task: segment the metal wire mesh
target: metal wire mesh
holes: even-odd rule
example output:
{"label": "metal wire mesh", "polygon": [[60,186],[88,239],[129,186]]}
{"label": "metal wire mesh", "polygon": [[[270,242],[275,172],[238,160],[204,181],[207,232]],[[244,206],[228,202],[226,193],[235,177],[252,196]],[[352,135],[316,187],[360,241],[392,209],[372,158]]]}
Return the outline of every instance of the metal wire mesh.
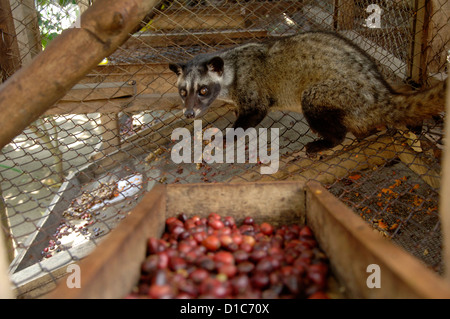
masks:
{"label": "metal wire mesh", "polygon": [[[1,214],[2,227],[10,246],[11,275],[19,296],[34,297],[44,293],[64,271],[62,266],[86,256],[109,231],[115,227],[156,183],[203,183],[276,180],[320,180],[333,193],[376,229],[426,263],[437,272],[441,272],[441,237],[437,209],[439,194],[440,155],[442,148],[442,117],[425,122],[419,132],[385,130],[361,142],[349,135],[342,145],[312,160],[305,155],[304,146],[315,138],[302,114],[276,111],[266,117],[259,127],[280,128],[280,170],[273,175],[260,175],[260,158],[249,158],[246,163],[198,164],[175,164],[170,157],[172,147],[171,132],[178,127],[193,129],[193,124],[181,115],[174,74],[166,67],[169,62],[184,61],[202,52],[210,52],[238,44],[310,30],[334,30],[351,39],[376,60],[386,78],[402,90],[431,85],[436,77],[445,73],[449,46],[448,13],[449,1],[417,1],[418,5],[411,5],[410,1],[337,1],[317,0],[301,1],[177,0],[163,2],[152,12],[143,27],[101,65],[94,69],[43,116],[3,149],[0,155],[1,192],[4,204]],[[1,9],[3,39],[0,60],[3,81],[28,62],[59,32],[74,23],[77,15],[88,7],[92,1],[27,1],[9,0]],[[235,115],[227,105],[218,103],[203,119],[202,129],[213,127],[223,130],[234,122]],[[380,25],[373,27],[370,15],[378,12],[380,7]]]}

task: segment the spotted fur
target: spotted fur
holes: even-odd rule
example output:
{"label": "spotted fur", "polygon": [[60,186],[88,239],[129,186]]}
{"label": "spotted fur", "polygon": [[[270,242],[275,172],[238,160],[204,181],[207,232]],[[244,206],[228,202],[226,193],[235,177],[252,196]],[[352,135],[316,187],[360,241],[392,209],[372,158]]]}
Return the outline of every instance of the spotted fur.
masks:
{"label": "spotted fur", "polygon": [[[328,32],[308,32],[289,37],[285,37],[263,43],[252,43],[213,53],[198,55],[187,63],[171,64],[170,68],[178,75],[177,85],[180,92],[187,92],[183,98],[186,117],[197,117],[203,115],[215,99],[222,99],[237,105],[238,115],[234,127],[248,128],[258,125],[272,108],[302,112],[310,125],[320,136],[319,140],[307,144],[306,151],[310,154],[339,145],[348,131],[361,137],[380,125],[418,124],[426,117],[438,114],[444,110],[444,102],[445,82],[431,89],[413,94],[403,94],[396,92],[386,83],[373,60],[362,50],[350,41],[334,33]],[[201,95],[200,90],[205,87],[209,90],[207,95]]]}

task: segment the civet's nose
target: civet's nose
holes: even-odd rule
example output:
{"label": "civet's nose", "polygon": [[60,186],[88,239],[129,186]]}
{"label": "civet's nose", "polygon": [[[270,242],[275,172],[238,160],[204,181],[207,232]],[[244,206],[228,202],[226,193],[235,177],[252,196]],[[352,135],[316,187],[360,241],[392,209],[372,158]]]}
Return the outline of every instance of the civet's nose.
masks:
{"label": "civet's nose", "polygon": [[184,114],[186,118],[193,118],[195,117],[195,113],[193,109],[188,109],[190,110],[186,110]]}

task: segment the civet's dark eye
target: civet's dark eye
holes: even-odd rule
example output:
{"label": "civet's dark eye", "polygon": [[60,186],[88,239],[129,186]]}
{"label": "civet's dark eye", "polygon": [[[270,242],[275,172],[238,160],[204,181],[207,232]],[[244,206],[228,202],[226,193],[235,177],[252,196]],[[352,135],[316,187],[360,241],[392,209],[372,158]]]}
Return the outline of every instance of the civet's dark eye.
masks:
{"label": "civet's dark eye", "polygon": [[184,89],[180,89],[180,91],[179,92],[182,97],[186,97],[187,95],[187,91]]}
{"label": "civet's dark eye", "polygon": [[199,91],[199,95],[204,96],[208,94],[209,92],[208,88],[206,87],[202,87]]}

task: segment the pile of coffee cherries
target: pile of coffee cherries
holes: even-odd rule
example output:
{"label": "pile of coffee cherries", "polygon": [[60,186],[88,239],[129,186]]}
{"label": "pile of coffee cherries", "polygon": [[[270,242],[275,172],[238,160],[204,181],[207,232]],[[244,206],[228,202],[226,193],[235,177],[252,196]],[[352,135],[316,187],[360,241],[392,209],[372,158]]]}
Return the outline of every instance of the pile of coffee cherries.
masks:
{"label": "pile of coffee cherries", "polygon": [[128,297],[149,298],[268,298],[326,298],[327,278],[329,271],[327,258],[319,248],[309,226],[289,225],[276,228],[267,222],[257,224],[252,217],[246,217],[241,225],[237,226],[234,218],[230,216],[222,217],[214,212],[207,217],[194,216],[189,218],[184,214],[166,219],[166,231],[160,239],[149,238],[147,256],[141,267],[141,274],[138,285]]}

